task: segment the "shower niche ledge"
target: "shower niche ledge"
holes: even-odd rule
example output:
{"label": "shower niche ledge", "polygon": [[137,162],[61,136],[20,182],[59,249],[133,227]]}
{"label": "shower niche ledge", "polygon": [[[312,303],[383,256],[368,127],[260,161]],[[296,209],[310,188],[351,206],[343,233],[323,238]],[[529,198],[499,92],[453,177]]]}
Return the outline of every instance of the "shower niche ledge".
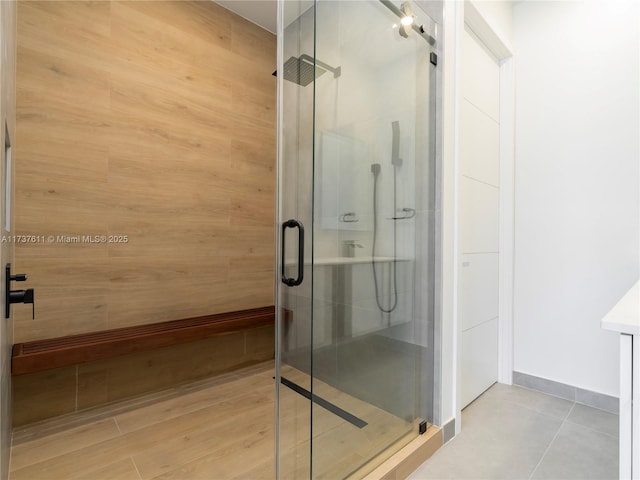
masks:
{"label": "shower niche ledge", "polygon": [[[304,264],[307,266],[333,266],[350,265],[371,263],[373,261],[377,263],[408,262],[413,261],[413,259],[405,258],[378,256],[375,257],[367,256],[349,257],[343,256],[337,256],[333,257],[325,257],[317,258],[312,261],[311,259],[305,259]],[[297,262],[293,260],[288,260],[285,265],[289,267],[297,265]]]}
{"label": "shower niche ledge", "polygon": [[[371,263],[372,261],[376,263],[388,263],[396,261],[399,262],[407,262],[412,260],[408,258],[380,257],[360,256],[362,257],[330,257],[318,258],[314,260],[312,265],[321,266],[327,266]],[[311,260],[305,261],[305,265],[310,265],[312,264]]]}

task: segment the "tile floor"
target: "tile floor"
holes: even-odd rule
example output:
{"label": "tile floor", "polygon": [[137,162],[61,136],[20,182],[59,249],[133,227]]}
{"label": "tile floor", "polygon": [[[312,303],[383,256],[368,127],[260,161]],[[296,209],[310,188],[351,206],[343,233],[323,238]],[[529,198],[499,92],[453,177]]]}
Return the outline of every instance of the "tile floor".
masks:
{"label": "tile floor", "polygon": [[[174,389],[170,392],[122,403],[107,410],[94,410],[14,430],[10,480],[128,479],[218,480],[222,479],[253,480],[273,478],[273,372],[271,362],[232,374]],[[599,480],[616,479],[618,474],[618,420],[616,415],[522,388],[496,384],[463,411],[463,432],[438,451],[411,476],[411,480],[444,479],[498,479]],[[314,430],[314,442],[322,446],[327,469],[323,478],[337,480],[363,461],[356,455],[344,456],[343,441],[369,449],[376,443],[384,445],[404,434],[404,427],[386,412],[341,393],[327,390],[326,394],[372,423],[361,432],[352,428],[345,432],[335,416],[319,408],[315,415],[325,415],[325,432]],[[303,409],[286,408],[292,415],[285,423],[289,429],[300,426],[299,435],[290,436],[294,441],[289,452],[284,452],[283,463],[292,466],[287,480],[308,479],[308,460],[298,453],[310,450],[296,442],[308,443],[308,406],[302,396],[293,393],[288,400],[302,404]],[[289,405],[285,395],[282,405]]]}
{"label": "tile floor", "polygon": [[272,361],[243,370],[105,407],[69,415],[14,429],[9,480],[145,480],[153,478],[172,480],[199,479],[203,480],[256,478],[262,480],[271,480],[273,476],[273,434],[274,396]]}
{"label": "tile floor", "polygon": [[482,479],[611,480],[618,479],[618,416],[569,401],[519,387],[496,384],[463,411],[463,431],[443,447],[411,476],[409,480],[464,479],[478,480]]}
{"label": "tile floor", "polygon": [[[273,362],[266,362],[242,370],[104,407],[68,415],[14,429],[9,480],[274,480],[274,427],[275,399]],[[376,459],[382,461],[388,445],[395,443],[400,446],[409,442],[418,426],[316,380],[314,387],[315,393],[368,423],[361,430],[324,408],[314,408],[314,478],[333,480],[344,477],[357,470],[366,473],[376,466],[368,462],[372,454],[384,453]],[[309,478],[309,404],[306,398],[292,390],[283,389],[280,398],[283,410],[282,425],[281,469],[286,480]],[[308,375],[289,367],[283,371],[289,379],[303,386],[310,381]]]}

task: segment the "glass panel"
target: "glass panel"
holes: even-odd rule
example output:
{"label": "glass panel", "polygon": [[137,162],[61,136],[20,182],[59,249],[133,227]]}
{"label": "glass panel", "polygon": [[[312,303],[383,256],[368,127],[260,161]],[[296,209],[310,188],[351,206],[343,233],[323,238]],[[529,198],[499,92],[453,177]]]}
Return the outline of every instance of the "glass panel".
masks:
{"label": "glass panel", "polygon": [[[296,286],[286,286],[280,278],[277,284],[278,324],[277,350],[278,406],[278,427],[277,460],[280,479],[310,478],[311,414],[310,399],[303,394],[311,389],[310,373],[312,296],[312,239],[313,143],[313,65],[299,59],[302,54],[314,54],[314,2],[284,1],[279,4],[280,25],[278,75],[279,102],[278,218],[281,225],[292,218],[302,224],[305,231],[304,253],[305,258],[303,282]],[[285,252],[281,250],[283,232],[280,226],[278,245],[278,275],[282,274],[281,265],[284,260],[284,275],[288,278],[297,278],[298,258],[298,228],[287,228],[285,232]]]}
{"label": "glass panel", "polygon": [[[416,247],[428,249],[433,220],[432,204],[434,180],[429,164],[434,162],[429,136],[430,114],[431,45],[412,29],[405,38],[399,34],[400,19],[380,1],[318,1],[316,8],[316,66],[327,71],[316,79],[315,119],[315,191],[312,391],[321,401],[312,403],[312,478],[345,478],[351,475],[362,476],[380,462],[417,435],[419,422],[427,417],[420,398],[429,395],[421,355],[433,352],[419,347],[420,322],[430,319],[416,317],[416,303],[428,299],[428,288],[416,289]],[[432,29],[431,21],[410,4],[419,24]]]}
{"label": "glass panel", "polygon": [[[408,26],[406,36],[400,36],[399,8],[412,8],[417,24],[434,37],[436,25],[414,4],[407,7],[387,1],[280,1],[278,86],[280,95],[279,222],[296,219],[305,225],[304,281],[296,287],[278,283],[278,303],[280,307],[278,356],[279,404],[278,478],[360,478],[416,436],[420,422],[432,420],[436,178],[435,131],[436,67],[429,61],[433,48],[424,35]],[[297,228],[279,234],[287,241],[283,254],[286,278],[297,276]]]}

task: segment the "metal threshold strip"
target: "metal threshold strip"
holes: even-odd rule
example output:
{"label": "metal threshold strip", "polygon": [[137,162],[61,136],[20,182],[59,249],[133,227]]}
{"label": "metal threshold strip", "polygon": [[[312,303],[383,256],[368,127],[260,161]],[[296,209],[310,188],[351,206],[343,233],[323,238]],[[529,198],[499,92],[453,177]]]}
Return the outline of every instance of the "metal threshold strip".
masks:
{"label": "metal threshold strip", "polygon": [[314,394],[297,384],[281,376],[281,383],[297,393],[312,401],[314,403],[324,408],[334,414],[340,417],[344,420],[361,429],[368,425],[367,422],[352,414],[332,403]]}

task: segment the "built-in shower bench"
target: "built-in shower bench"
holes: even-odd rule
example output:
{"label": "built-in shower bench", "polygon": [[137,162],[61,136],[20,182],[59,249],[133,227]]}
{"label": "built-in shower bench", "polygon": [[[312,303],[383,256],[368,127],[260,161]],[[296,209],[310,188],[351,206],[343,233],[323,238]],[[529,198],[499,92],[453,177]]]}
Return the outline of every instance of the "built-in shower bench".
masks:
{"label": "built-in shower bench", "polygon": [[20,375],[109,358],[142,351],[155,349],[215,336],[234,333],[249,329],[275,324],[275,306],[270,306],[245,310],[122,328],[15,344],[12,353],[12,375]]}

